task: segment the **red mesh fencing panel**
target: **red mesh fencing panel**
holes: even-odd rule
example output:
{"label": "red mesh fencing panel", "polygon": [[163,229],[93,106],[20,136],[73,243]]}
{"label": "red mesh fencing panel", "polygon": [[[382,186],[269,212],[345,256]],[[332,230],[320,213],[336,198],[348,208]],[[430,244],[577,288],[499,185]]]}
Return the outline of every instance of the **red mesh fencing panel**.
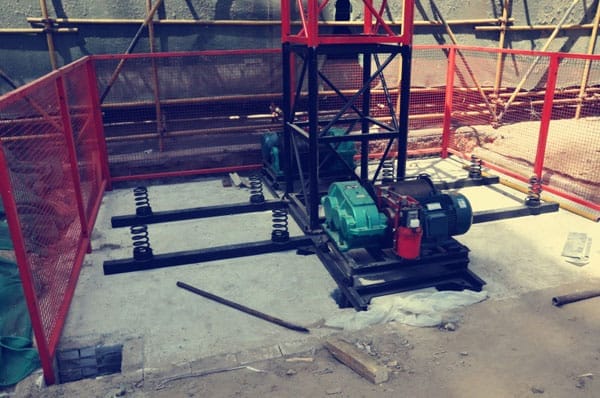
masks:
{"label": "red mesh fencing panel", "polygon": [[281,56],[278,50],[256,50],[252,51],[220,51],[183,54],[160,54],[150,56],[112,57],[95,57],[95,63],[99,89],[103,103],[104,124],[111,175],[117,177],[151,173],[182,172],[203,169],[255,165],[260,163],[260,135],[265,131],[280,130],[280,125],[272,120],[271,107],[281,106],[282,91]]}
{"label": "red mesh fencing panel", "polygon": [[423,151],[435,151],[439,153],[442,146],[442,138],[446,92],[446,79],[448,50],[444,48],[436,48],[430,47],[422,48],[416,47],[413,52],[411,74],[411,86],[409,112],[409,140],[408,144],[409,152],[419,153]]}
{"label": "red mesh fencing panel", "polygon": [[103,138],[98,131],[99,127],[96,119],[97,107],[97,102],[93,95],[96,89],[95,82],[87,78],[91,63],[80,63],[77,68],[70,69],[64,73],[64,80],[69,115],[72,128],[73,138],[78,166],[80,189],[84,208],[90,231],[93,227],[93,222],[99,206],[98,202],[102,195],[106,177],[102,169],[103,159]]}
{"label": "red mesh fencing panel", "polygon": [[[99,179],[89,180],[86,162],[94,156],[87,152],[96,150],[80,144],[89,140],[86,136],[91,130],[102,127],[86,121],[91,106],[85,100],[85,85],[78,86],[77,81],[87,80],[86,65],[82,61],[77,68],[65,68],[0,98],[0,134],[2,169],[0,186],[26,298],[46,379],[50,383],[54,382],[52,360],[68,310],[85,252],[89,244],[86,216],[94,217],[93,210],[81,202],[82,193],[79,189],[79,171],[88,179],[84,195],[89,202],[97,202],[102,194],[102,183]],[[81,166],[77,170],[73,140],[78,140]],[[67,98],[62,84],[66,77],[70,81]],[[74,126],[69,125],[69,113]],[[95,162],[100,162],[100,156],[95,156]],[[70,102],[72,109],[65,109]]]}
{"label": "red mesh fencing panel", "polygon": [[[588,63],[585,56],[562,56],[550,54],[505,51],[502,55],[499,51],[466,48],[456,48],[454,84],[451,118],[451,149],[467,157],[473,154],[490,164],[518,175],[524,180],[535,174],[549,191],[556,189],[579,196],[571,199],[588,201],[588,205],[599,202],[598,187],[600,183],[594,171],[599,169],[598,156],[600,141],[594,122],[589,116],[598,114],[596,97],[599,79],[598,60]],[[590,71],[587,84],[580,85],[586,68]],[[581,91],[583,100],[578,99]]]}
{"label": "red mesh fencing panel", "polygon": [[525,75],[534,57],[517,55],[505,57],[501,64],[503,72],[501,80],[495,85],[495,72],[499,62],[497,53],[457,49],[456,56],[454,82],[454,92],[452,105],[453,149],[468,155],[473,154],[482,159],[517,171],[525,176],[532,176],[540,127],[541,111],[544,101],[543,92],[539,93],[545,86],[545,74],[541,72],[548,69],[548,57],[541,58],[532,72]]}
{"label": "red mesh fencing panel", "polygon": [[[558,69],[557,82],[557,87],[551,109],[552,114],[549,126],[542,173],[542,182],[548,185],[579,196],[600,205],[600,118],[600,99],[598,88],[600,81],[600,61],[587,61],[583,59],[562,58]],[[588,79],[588,89],[581,91],[581,82]]]}
{"label": "red mesh fencing panel", "polygon": [[[165,54],[94,57],[102,105],[111,172],[118,180],[164,172],[178,175],[195,170],[252,166],[260,163],[260,137],[264,131],[281,131],[281,117],[272,112],[282,104],[282,84],[281,55],[279,50],[247,50],[243,51],[216,51],[182,54]],[[551,54],[484,48],[444,46],[416,46],[413,50],[409,123],[409,154],[445,153],[446,148],[467,157],[474,154],[491,164],[527,179],[538,170],[545,158],[538,143],[545,137],[547,125],[579,115],[587,121],[590,133],[581,138],[575,133],[567,139],[572,146],[574,140],[592,155],[596,144],[594,125],[588,117],[596,114],[596,96],[600,95],[597,59],[590,63],[589,74],[580,107],[578,101],[582,74],[586,68],[585,55],[567,56],[561,60],[551,110],[544,113],[544,105],[548,103],[547,90]],[[361,57],[319,56],[319,114],[326,118],[333,116],[362,85]],[[378,77],[371,84],[370,115],[388,123],[399,107],[400,59],[400,55],[382,71],[392,102],[387,104],[383,79]],[[563,187],[556,175],[582,173],[580,165],[577,172],[552,170],[553,178],[546,176],[543,181],[551,186]],[[574,151],[561,144],[550,128],[548,148],[554,151]],[[298,99],[298,118],[306,117],[301,111],[308,109],[305,81]],[[571,190],[587,200],[595,200],[593,189],[577,187]],[[385,60],[387,54],[381,54],[370,63],[372,72]],[[298,56],[295,60],[295,76],[300,76],[303,62]],[[372,143],[370,153],[382,153],[382,143]],[[346,110],[344,117],[356,116],[351,108]],[[449,58],[453,58],[452,73],[448,74]],[[362,99],[359,95],[354,102],[362,108]],[[335,87],[345,98],[341,97],[331,86]],[[452,89],[446,87],[450,78]]]}

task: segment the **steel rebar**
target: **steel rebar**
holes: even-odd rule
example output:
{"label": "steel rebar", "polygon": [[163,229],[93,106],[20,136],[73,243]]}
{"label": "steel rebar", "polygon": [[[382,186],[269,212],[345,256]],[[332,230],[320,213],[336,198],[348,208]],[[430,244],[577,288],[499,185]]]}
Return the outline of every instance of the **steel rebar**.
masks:
{"label": "steel rebar", "polygon": [[307,328],[289,322],[250,308],[238,303],[234,302],[213,294],[197,288],[180,281],[178,281],[177,286],[191,292],[241,311],[248,314],[289,329],[301,332],[307,333],[311,332]]}

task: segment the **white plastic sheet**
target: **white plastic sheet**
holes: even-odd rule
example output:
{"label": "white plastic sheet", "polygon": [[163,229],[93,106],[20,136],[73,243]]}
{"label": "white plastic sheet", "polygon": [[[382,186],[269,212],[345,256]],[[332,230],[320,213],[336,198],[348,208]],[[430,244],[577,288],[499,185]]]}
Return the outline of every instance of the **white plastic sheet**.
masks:
{"label": "white plastic sheet", "polygon": [[486,291],[476,292],[470,290],[458,291],[438,291],[433,289],[379,297],[372,299],[368,310],[359,312],[352,311],[345,311],[339,315],[327,320],[326,325],[331,327],[342,328],[346,330],[357,330],[372,325],[394,321],[418,327],[432,327],[440,325],[449,314],[456,310],[485,300],[488,296]]}

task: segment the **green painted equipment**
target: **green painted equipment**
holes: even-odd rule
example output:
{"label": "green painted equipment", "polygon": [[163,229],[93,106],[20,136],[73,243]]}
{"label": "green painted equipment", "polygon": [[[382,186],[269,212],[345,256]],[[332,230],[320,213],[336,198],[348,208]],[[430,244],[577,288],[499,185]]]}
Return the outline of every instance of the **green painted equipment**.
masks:
{"label": "green painted equipment", "polygon": [[387,217],[379,211],[374,201],[366,190],[356,181],[333,183],[330,187],[327,195],[322,198],[321,202],[325,211],[326,221],[323,226],[326,232],[340,250],[344,251],[355,248],[362,248],[372,246],[381,246],[387,230]]}
{"label": "green painted equipment", "polygon": [[333,183],[330,187],[328,194],[321,199],[326,219],[323,228],[341,252],[361,248],[388,248],[393,241],[394,253],[405,259],[415,259],[421,256],[422,247],[430,248],[442,245],[452,240],[452,236],[462,234],[468,231],[472,222],[472,208],[466,197],[458,193],[442,193],[437,190],[428,176],[422,175],[415,178],[376,187],[377,203],[357,181]]}
{"label": "green painted equipment", "polygon": [[[319,155],[319,159],[322,163],[321,168],[321,172],[325,175],[330,174],[345,173],[349,168],[354,170],[354,157],[357,153],[354,142],[341,142],[336,144],[332,144],[337,155],[335,155],[324,145],[320,148]],[[283,177],[282,162],[280,155],[282,152],[282,133],[276,132],[263,133],[261,140],[261,149],[263,162],[266,168],[276,177]],[[300,155],[300,161],[303,168],[307,167],[308,159],[308,147],[306,143],[300,141],[298,148]],[[331,128],[325,134],[325,136],[341,136],[346,134],[346,130],[339,128]]]}

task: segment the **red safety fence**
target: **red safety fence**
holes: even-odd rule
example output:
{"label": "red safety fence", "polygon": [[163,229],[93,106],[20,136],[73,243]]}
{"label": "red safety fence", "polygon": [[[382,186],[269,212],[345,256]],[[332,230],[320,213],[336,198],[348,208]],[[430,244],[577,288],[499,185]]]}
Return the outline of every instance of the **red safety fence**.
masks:
{"label": "red safety fence", "polygon": [[[104,191],[112,182],[200,174],[259,168],[262,162],[261,139],[264,133],[281,131],[282,82],[281,55],[279,49],[94,56],[82,59],[0,98],[0,187],[34,331],[47,383],[54,382],[52,362]],[[473,154],[490,168],[527,183],[535,175],[537,187],[563,197],[593,212],[600,212],[600,55],[591,56],[448,46],[414,47],[409,110],[409,155],[438,154],[444,157],[453,154],[469,159]],[[360,57],[320,59],[319,112],[326,116],[337,113],[344,100],[338,95],[352,96],[362,84]],[[371,86],[370,115],[387,121],[397,115],[401,65],[394,59],[383,71],[384,79],[374,79]],[[372,58],[372,71],[386,60],[383,54]],[[369,149],[371,156],[382,152],[384,148],[376,143]]]}
{"label": "red safety fence", "polygon": [[[599,56],[591,56],[452,46],[415,46],[413,53],[409,122],[409,150],[411,155],[440,154],[444,157],[451,153],[470,158],[472,154],[484,160],[485,164],[527,182],[535,174],[546,191],[553,192],[598,211],[597,149],[599,144],[598,129],[594,116],[598,114],[600,67]],[[94,56],[102,107],[111,175],[117,181],[261,167],[260,142],[262,133],[281,130],[280,115],[275,112],[282,104],[281,54],[279,50],[239,50],[149,54]],[[322,115],[335,114],[345,102],[331,86],[335,86],[346,97],[353,95],[363,82],[360,57],[321,57],[319,61],[320,68],[319,111]],[[390,119],[390,114],[396,112],[401,70],[399,59],[394,59],[384,70],[385,82],[376,78],[372,84],[370,115]],[[373,57],[371,70],[385,61],[386,54]],[[384,89],[391,95],[393,112],[385,101]],[[370,149],[371,153],[381,152],[382,146],[375,142]]]}
{"label": "red safety fence", "polygon": [[97,100],[93,97],[97,87],[90,59],[83,59],[16,90],[0,98],[0,190],[10,230],[26,300],[46,381],[50,384],[54,383],[53,358],[68,311],[85,253],[89,246],[89,238],[107,181],[106,158],[102,151],[103,143],[102,127]]}
{"label": "red safety fence", "polygon": [[474,155],[491,168],[530,184],[534,192],[540,189],[560,196],[594,211],[600,211],[600,111],[600,57],[558,53],[538,53],[526,51],[503,51],[481,48],[455,47],[448,49],[449,69],[444,120],[444,131],[442,155],[448,151],[469,158]]}
{"label": "red safety fence", "polygon": [[126,179],[176,175],[235,170],[260,167],[260,139],[262,132],[280,130],[282,125],[272,118],[272,109],[281,105],[282,90],[281,57],[279,50],[246,50],[242,51],[210,51],[194,53],[169,53],[122,56],[95,56],[94,60],[103,112],[110,171],[115,181]]}

